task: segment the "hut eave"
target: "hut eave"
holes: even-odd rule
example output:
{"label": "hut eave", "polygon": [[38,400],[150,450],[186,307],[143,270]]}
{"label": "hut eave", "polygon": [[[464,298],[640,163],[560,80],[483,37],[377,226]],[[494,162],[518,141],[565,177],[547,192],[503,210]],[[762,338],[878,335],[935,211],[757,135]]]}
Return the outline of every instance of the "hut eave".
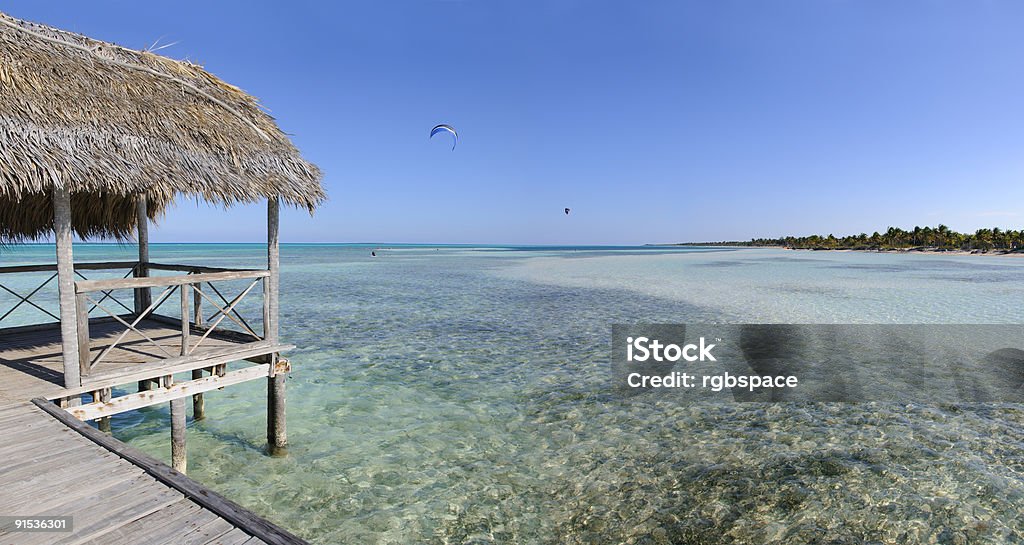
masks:
{"label": "hut eave", "polygon": [[57,29],[15,19],[0,13],[0,140],[0,242],[37,238],[52,230],[50,194],[54,188],[67,188],[76,202],[88,208],[75,216],[74,228],[80,236],[128,237],[135,225],[134,204],[142,195],[150,202],[151,215],[156,216],[180,194],[224,205],[273,198],[313,211],[325,198],[320,169],[306,160],[254,98],[191,63],[129,49]]}

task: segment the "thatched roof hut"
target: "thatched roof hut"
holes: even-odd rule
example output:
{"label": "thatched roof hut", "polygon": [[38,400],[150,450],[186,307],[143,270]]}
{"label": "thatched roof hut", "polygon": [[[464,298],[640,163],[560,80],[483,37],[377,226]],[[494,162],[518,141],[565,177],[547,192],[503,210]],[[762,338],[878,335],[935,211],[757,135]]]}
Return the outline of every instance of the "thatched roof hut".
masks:
{"label": "thatched roof hut", "polygon": [[65,190],[71,193],[72,227],[80,237],[131,237],[137,222],[136,205],[142,196],[148,202],[147,213],[153,219],[178,195],[189,195],[220,204],[276,199],[313,210],[325,197],[318,168],[301,157],[297,149],[253,97],[191,63],[126,48],[46,26],[19,20],[0,13],[0,244],[47,236],[54,228],[53,190]]}

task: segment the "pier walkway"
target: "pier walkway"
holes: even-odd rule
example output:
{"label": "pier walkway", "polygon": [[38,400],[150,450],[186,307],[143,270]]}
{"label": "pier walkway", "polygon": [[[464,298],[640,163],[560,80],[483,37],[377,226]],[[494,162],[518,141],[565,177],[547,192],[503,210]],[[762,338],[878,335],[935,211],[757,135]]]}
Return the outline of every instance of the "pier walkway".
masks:
{"label": "pier walkway", "polygon": [[[19,161],[4,163],[0,180],[0,247],[6,252],[0,265],[0,526],[13,516],[46,515],[74,516],[72,533],[13,533],[1,526],[0,545],[28,543],[247,543],[292,544],[304,542],[187,478],[186,401],[191,401],[193,420],[203,420],[206,408],[204,393],[255,380],[266,380],[267,453],[287,455],[286,380],[291,368],[279,335],[280,215],[282,205],[313,211],[326,199],[320,170],[305,159],[256,99],[194,64],[120,46],[0,13],[3,84],[20,91],[4,94],[5,108],[20,115],[2,119],[5,149],[16,149]],[[266,261],[253,268],[210,267],[204,254],[201,264],[157,263],[150,259],[149,226],[178,201],[192,199],[226,208],[240,203],[266,205]],[[171,468],[109,436],[113,415],[166,403],[169,412]],[[130,261],[76,262],[75,254],[101,253],[75,242],[102,239],[130,242],[138,251]],[[21,262],[24,256],[6,256],[7,246],[52,240],[54,262]],[[195,224],[212,243],[221,235],[212,226]],[[190,259],[171,247],[161,254]]]}
{"label": "pier walkway", "polygon": [[[72,516],[72,532],[14,532],[0,527],[0,545],[63,544],[220,544],[225,545],[300,544],[305,542],[215,493],[155,459],[90,426],[46,399],[64,391],[57,368],[50,361],[55,351],[49,343],[38,344],[35,358],[24,353],[24,339],[1,339],[8,344],[6,352],[0,347],[0,516]],[[14,343],[21,345],[18,358],[12,357]]]}

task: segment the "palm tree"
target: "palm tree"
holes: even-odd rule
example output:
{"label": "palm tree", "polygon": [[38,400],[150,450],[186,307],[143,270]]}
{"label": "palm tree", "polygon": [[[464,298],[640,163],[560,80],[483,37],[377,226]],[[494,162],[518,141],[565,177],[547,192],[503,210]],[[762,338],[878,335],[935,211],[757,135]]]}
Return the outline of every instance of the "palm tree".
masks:
{"label": "palm tree", "polygon": [[974,236],[974,246],[979,249],[986,251],[992,248],[993,244],[993,232],[989,229],[978,229]]}
{"label": "palm tree", "polygon": [[934,237],[934,230],[930,227],[926,226],[921,229],[921,235],[922,239],[920,243],[926,246],[935,246]]}
{"label": "palm tree", "polygon": [[939,224],[936,228],[935,232],[936,238],[936,245],[940,247],[944,247],[947,245],[949,233],[949,227],[943,224]]}
{"label": "palm tree", "polygon": [[882,237],[879,232],[875,231],[872,235],[869,240],[871,245],[876,248],[880,247],[882,243]]}
{"label": "palm tree", "polygon": [[991,230],[991,241],[993,246],[997,248],[1002,247],[1003,237],[1003,233],[1001,229],[996,227]]}

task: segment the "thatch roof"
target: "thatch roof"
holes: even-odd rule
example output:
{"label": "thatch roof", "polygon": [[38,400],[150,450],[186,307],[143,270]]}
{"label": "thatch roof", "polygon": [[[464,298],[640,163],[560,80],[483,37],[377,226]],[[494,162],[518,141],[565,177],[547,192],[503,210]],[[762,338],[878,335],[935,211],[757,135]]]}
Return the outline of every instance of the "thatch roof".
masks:
{"label": "thatch roof", "polygon": [[0,243],[37,238],[52,231],[51,193],[54,187],[67,187],[72,193],[73,225],[79,236],[111,236],[128,239],[135,224],[135,202],[145,194],[154,218],[178,195],[188,195],[224,205],[273,197],[311,210],[325,198],[318,168],[301,157],[297,149],[253,97],[219,79],[194,64],[87,38],[73,33],[19,20],[0,13]]}

